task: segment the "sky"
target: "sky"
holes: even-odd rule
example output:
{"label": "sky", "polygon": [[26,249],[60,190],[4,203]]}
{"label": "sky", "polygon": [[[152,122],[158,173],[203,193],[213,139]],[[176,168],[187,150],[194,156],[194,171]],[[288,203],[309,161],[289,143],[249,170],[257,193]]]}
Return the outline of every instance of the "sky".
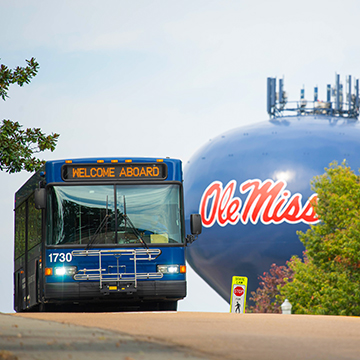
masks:
{"label": "sky", "polygon": [[[360,76],[360,47],[358,38],[360,6],[358,1],[308,1],[178,0],[112,0],[14,1],[0,0],[0,62],[12,68],[25,65],[25,59],[36,58],[40,65],[39,73],[30,84],[22,87],[11,85],[7,102],[0,100],[0,119],[9,119],[20,122],[24,127],[40,127],[46,133],[56,132],[61,135],[55,152],[39,154],[42,159],[118,156],[174,157],[182,160],[186,171],[186,163],[197,150],[212,138],[231,129],[269,119],[266,110],[266,77],[284,77],[285,88],[290,99],[297,100],[301,89],[305,84],[305,94],[312,98],[312,87],[319,85],[319,99],[326,99],[326,83],[334,83],[335,74]],[[25,172],[10,175],[2,172],[0,176],[1,195],[0,200],[1,251],[0,256],[0,312],[13,312],[13,198],[16,191],[30,175]],[[229,311],[229,305],[221,298],[193,271],[188,269],[188,297],[179,303],[179,311]]]}

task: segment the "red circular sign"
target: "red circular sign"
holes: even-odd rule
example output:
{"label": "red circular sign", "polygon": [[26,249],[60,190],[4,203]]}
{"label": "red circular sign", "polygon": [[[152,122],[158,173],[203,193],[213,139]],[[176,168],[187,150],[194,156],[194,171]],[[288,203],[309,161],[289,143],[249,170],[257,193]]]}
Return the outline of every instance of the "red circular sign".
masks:
{"label": "red circular sign", "polygon": [[234,289],[234,294],[239,297],[241,297],[244,293],[244,289],[241,287],[239,286]]}

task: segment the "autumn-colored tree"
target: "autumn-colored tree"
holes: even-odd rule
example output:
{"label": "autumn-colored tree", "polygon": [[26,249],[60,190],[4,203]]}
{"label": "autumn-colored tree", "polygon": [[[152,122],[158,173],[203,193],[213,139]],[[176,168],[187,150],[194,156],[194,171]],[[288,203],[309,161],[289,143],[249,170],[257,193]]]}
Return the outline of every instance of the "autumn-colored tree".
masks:
{"label": "autumn-colored tree", "polygon": [[287,281],[291,281],[293,274],[293,272],[291,268],[287,266],[277,266],[276,264],[272,264],[269,273],[264,271],[263,276],[259,276],[260,281],[259,285],[261,286],[255,292],[251,292],[251,297],[248,299],[255,303],[255,305],[249,307],[249,312],[258,313],[281,313],[281,303],[275,297],[280,294],[280,289],[284,286]]}
{"label": "autumn-colored tree", "polygon": [[[44,162],[33,155],[47,150],[54,151],[59,134],[55,134],[47,135],[42,132],[40,128],[31,128],[23,129],[19,123],[8,120],[3,120],[0,126],[0,170],[12,173],[18,172],[22,170],[31,171],[38,170]],[[13,70],[2,64],[0,66],[0,97],[5,101],[8,96],[8,89],[11,84],[17,84],[20,86],[30,83],[31,80],[37,73],[39,66],[34,57],[27,61],[27,67],[18,67]]]}
{"label": "autumn-colored tree", "polygon": [[335,162],[331,164],[324,174],[316,177],[312,182],[312,188],[318,195],[318,203],[314,206],[320,222],[305,232],[298,232],[299,237],[306,249],[306,255],[303,261],[295,256],[288,265],[294,272],[293,280],[285,284],[280,290],[281,295],[276,296],[279,303],[286,298],[293,304],[293,313],[360,316],[360,179],[344,161],[340,166]]}

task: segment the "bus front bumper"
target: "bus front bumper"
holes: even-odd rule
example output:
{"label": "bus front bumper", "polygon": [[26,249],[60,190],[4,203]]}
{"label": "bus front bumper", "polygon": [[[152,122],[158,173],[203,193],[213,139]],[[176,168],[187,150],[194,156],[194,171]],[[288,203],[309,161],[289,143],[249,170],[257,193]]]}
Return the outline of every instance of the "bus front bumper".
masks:
{"label": "bus front bumper", "polygon": [[101,289],[98,282],[80,282],[58,283],[49,283],[45,284],[44,293],[45,301],[73,301],[106,300],[178,300],[183,299],[186,295],[186,280],[180,280],[178,281],[138,281],[136,289],[132,283],[126,284],[105,284]]}

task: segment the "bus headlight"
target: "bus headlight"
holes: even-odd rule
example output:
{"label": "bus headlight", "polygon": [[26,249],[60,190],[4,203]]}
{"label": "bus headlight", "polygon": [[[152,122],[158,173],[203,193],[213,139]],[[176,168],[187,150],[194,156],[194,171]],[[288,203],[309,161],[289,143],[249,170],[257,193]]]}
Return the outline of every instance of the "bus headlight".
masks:
{"label": "bus headlight", "polygon": [[175,274],[179,273],[180,266],[178,265],[157,265],[157,272],[160,272],[164,274]]}
{"label": "bus headlight", "polygon": [[75,266],[64,266],[60,267],[56,267],[54,273],[54,274],[58,276],[62,276],[67,275],[72,276],[76,273],[77,269],[77,267]]}

